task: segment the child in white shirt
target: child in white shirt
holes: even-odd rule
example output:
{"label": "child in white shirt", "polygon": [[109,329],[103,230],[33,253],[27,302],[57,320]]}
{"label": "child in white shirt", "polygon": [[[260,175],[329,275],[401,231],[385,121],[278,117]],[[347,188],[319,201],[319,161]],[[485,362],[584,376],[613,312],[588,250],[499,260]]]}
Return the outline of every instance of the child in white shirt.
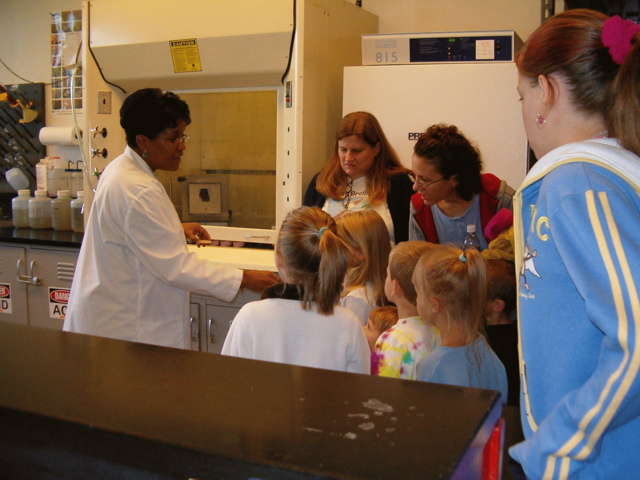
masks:
{"label": "child in white shirt", "polygon": [[286,283],[273,286],[263,293],[263,300],[248,303],[241,308],[233,322],[222,349],[223,354],[259,360],[358,373],[369,373],[369,347],[361,325],[353,312],[338,305],[342,284],[349,262],[349,249],[336,233],[337,228],[334,219],[317,207],[303,207],[289,213],[282,225],[275,250],[276,262],[281,277]]}

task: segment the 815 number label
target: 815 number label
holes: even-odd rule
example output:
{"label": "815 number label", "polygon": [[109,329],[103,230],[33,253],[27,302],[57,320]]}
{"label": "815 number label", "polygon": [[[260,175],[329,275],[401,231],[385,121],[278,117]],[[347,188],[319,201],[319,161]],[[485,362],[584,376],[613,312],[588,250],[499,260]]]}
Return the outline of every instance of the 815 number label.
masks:
{"label": "815 number label", "polygon": [[375,60],[376,58],[376,63],[395,63],[398,61],[398,57],[397,52],[393,51],[386,51],[384,52],[376,52]]}

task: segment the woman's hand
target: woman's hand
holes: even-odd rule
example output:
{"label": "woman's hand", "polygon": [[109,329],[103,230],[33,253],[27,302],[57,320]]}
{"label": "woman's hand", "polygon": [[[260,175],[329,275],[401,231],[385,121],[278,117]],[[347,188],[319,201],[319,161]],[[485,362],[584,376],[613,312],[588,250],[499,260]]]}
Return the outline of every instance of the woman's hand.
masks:
{"label": "woman's hand", "polygon": [[194,243],[199,247],[203,245],[202,240],[207,241],[209,244],[211,239],[206,229],[199,224],[200,223],[193,222],[189,223],[182,223],[186,238]]}
{"label": "woman's hand", "polygon": [[252,270],[243,270],[243,276],[241,284],[241,289],[245,288],[256,292],[260,293],[265,289],[281,281],[280,277],[276,274],[270,271]]}

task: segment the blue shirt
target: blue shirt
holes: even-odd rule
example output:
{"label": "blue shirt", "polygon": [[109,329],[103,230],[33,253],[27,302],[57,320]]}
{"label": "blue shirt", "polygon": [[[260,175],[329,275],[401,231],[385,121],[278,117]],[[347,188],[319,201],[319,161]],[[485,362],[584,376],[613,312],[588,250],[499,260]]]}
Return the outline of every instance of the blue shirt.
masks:
{"label": "blue shirt", "polygon": [[501,393],[503,403],[507,402],[508,387],[505,367],[489,346],[484,337],[480,335],[473,343],[460,347],[439,347],[419,361],[417,368],[417,380],[445,384],[496,390]]}
{"label": "blue shirt", "polygon": [[440,244],[445,244],[450,243],[461,247],[467,232],[467,225],[476,225],[476,234],[480,241],[480,250],[487,249],[487,242],[483,234],[480,213],[480,195],[475,195],[471,204],[467,210],[463,215],[456,217],[449,217],[444,214],[437,205],[433,204],[430,208],[432,213]]}

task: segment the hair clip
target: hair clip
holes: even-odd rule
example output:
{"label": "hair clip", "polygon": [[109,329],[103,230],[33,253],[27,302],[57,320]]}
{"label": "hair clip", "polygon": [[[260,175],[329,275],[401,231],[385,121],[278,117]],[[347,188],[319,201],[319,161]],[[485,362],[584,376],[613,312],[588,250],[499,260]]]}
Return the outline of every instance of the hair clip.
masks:
{"label": "hair clip", "polygon": [[322,227],[318,230],[317,235],[317,237],[320,239],[323,233],[327,228],[328,227]]}
{"label": "hair clip", "polygon": [[632,46],[633,38],[640,29],[640,25],[630,20],[625,20],[615,14],[614,16],[606,20],[603,24],[601,37],[604,45],[609,48],[609,53],[613,61],[618,65],[622,65]]}
{"label": "hair clip", "polygon": [[467,258],[464,253],[464,252],[460,254],[459,259],[461,261],[465,263],[467,262]]}

